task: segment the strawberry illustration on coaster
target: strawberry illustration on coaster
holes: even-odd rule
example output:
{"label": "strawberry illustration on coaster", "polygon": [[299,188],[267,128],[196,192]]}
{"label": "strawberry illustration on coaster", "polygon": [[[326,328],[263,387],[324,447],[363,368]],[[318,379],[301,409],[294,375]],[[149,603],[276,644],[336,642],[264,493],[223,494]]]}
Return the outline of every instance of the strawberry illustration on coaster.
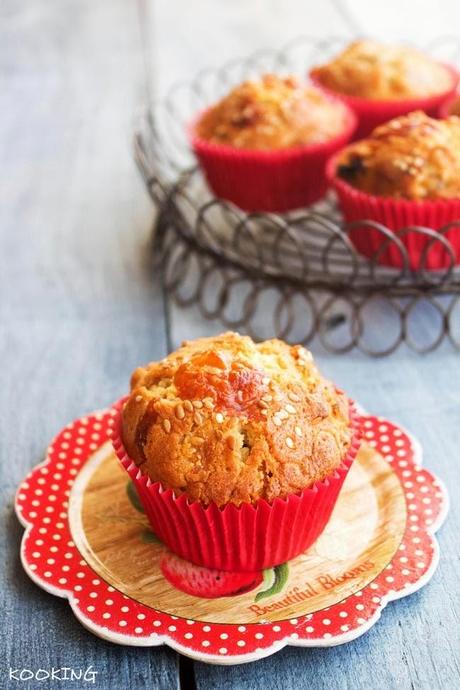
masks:
{"label": "strawberry illustration on coaster", "polygon": [[[259,601],[263,598],[273,596],[281,592],[288,579],[289,569],[287,563],[260,571],[254,572],[234,572],[208,568],[196,565],[179,557],[165,548],[160,561],[160,570],[167,581],[175,588],[191,596],[209,599],[237,596],[254,590],[263,585],[262,589],[257,592],[254,601]],[[128,480],[126,491],[128,497],[133,507],[140,513],[145,513],[135,487],[131,480]],[[159,539],[150,528],[143,528],[140,533],[140,538],[144,543],[161,544]]]}
{"label": "strawberry illustration on coaster", "polygon": [[163,556],[160,563],[161,572],[171,585],[185,593],[193,596],[210,599],[221,597],[230,597],[248,592],[256,588],[263,580],[262,572],[229,572],[197,566],[181,558],[170,552],[166,552]]}

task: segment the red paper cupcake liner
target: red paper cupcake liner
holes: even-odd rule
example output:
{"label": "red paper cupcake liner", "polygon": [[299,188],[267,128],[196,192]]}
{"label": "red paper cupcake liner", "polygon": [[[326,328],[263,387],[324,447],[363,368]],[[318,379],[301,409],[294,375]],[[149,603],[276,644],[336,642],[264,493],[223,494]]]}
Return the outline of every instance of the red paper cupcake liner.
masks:
{"label": "red paper cupcake liner", "polygon": [[134,463],[126,453],[121,437],[121,418],[122,400],[114,406],[118,411],[112,440],[116,454],[136,487],[148,518],[156,535],[174,552],[186,560],[205,567],[231,571],[258,571],[287,561],[309,548],[322,532],[328,522],[342,486],[359,448],[360,442],[360,422],[354,406],[350,401],[350,421],[353,432],[352,442],[346,457],[333,475],[298,494],[293,494],[284,499],[275,499],[271,504],[262,498],[255,504],[243,504],[238,507],[232,503],[220,509],[215,503],[205,507],[199,501],[191,501],[183,494],[177,497],[171,489],[164,489],[159,482],[152,482]]}
{"label": "red paper cupcake liner", "polygon": [[327,192],[328,184],[325,174],[325,167],[329,158],[350,140],[356,126],[356,119],[353,112],[344,106],[344,127],[340,134],[326,142],[271,151],[263,151],[243,149],[212,143],[197,136],[195,132],[195,122],[189,128],[189,136],[192,148],[204,172],[209,185],[216,196],[232,203],[246,211],[284,212],[310,205],[322,197]]}
{"label": "red paper cupcake liner", "polygon": [[438,109],[437,116],[440,119],[444,119],[448,117],[452,114],[451,111],[452,106],[460,99],[460,94],[457,89],[454,94],[453,94],[446,100],[442,103]]}
{"label": "red paper cupcake liner", "polygon": [[[347,223],[355,223],[355,227],[349,228],[348,232],[351,242],[362,255],[376,260],[379,264],[401,268],[407,265],[412,270],[437,270],[449,268],[460,263],[460,199],[445,199],[426,201],[414,201],[381,197],[358,190],[335,175],[337,159],[332,159],[327,168],[328,176],[337,193],[343,215]],[[407,263],[403,251],[394,240],[388,240],[384,233],[365,221],[373,221],[383,225],[396,233],[399,241],[407,252]],[[426,228],[435,231],[432,236],[417,231],[416,227]],[[450,245],[452,252],[446,247],[446,240]]]}
{"label": "red paper cupcake liner", "polygon": [[323,86],[313,73],[309,75],[312,82],[326,93],[333,95],[347,105],[354,112],[358,119],[358,125],[354,135],[355,140],[368,136],[375,127],[399,116],[418,110],[423,110],[428,116],[438,117],[439,110],[443,103],[455,93],[459,79],[459,73],[449,65],[443,65],[452,75],[452,87],[444,92],[430,97],[399,100],[373,100],[350,96],[332,91]]}

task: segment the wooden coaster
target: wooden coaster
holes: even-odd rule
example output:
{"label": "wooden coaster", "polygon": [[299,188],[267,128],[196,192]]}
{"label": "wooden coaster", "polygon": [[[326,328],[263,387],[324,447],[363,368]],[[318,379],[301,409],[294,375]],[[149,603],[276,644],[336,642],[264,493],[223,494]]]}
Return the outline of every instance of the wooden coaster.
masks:
{"label": "wooden coaster", "polygon": [[[373,448],[364,444],[348,476],[330,521],[325,531],[309,551],[289,562],[289,573],[283,589],[273,599],[256,602],[257,589],[235,597],[208,599],[191,596],[173,588],[160,572],[160,561],[167,549],[160,543],[144,543],[150,527],[148,521],[133,505],[128,496],[128,478],[108,442],[91,458],[78,480],[72,493],[69,512],[70,528],[74,542],[88,564],[101,578],[132,599],[166,613],[207,622],[254,623],[262,620],[277,621],[311,613],[335,604],[372,581],[392,559],[401,542],[406,522],[406,507],[401,485],[391,468]],[[299,601],[288,602],[289,595],[300,594]]]}
{"label": "wooden coaster", "polygon": [[[126,474],[114,455],[109,439],[114,414],[112,409],[80,419],[65,428],[52,442],[45,462],[33,470],[19,488],[16,500],[17,515],[26,528],[21,551],[22,562],[30,577],[46,590],[68,599],[79,620],[97,635],[121,644],[154,645],[165,643],[194,658],[217,663],[239,663],[261,658],[287,645],[326,646],[353,640],[375,623],[387,602],[413,592],[428,581],[438,561],[438,547],[433,535],[447,512],[447,493],[437,479],[420,467],[421,448],[406,431],[381,418],[362,415],[364,442],[345,483],[329,523],[317,542],[306,552],[291,561],[259,574],[238,593],[231,590],[232,575],[198,568],[182,561],[180,566],[187,590],[167,574],[177,568],[177,558],[156,539]],[[218,596],[225,588],[226,596]]]}

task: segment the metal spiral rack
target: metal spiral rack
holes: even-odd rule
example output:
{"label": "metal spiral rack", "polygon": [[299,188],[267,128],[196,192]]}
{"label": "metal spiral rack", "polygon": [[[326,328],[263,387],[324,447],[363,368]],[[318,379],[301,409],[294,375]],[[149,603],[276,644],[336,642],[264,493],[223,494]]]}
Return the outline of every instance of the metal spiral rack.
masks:
{"label": "metal spiral rack", "polygon": [[[427,243],[416,271],[410,269],[406,250],[400,238],[407,229],[396,232],[374,222],[360,223],[360,230],[372,225],[384,238],[382,249],[369,259],[358,254],[348,237],[348,228],[341,218],[332,193],[319,203],[307,209],[286,214],[247,213],[222,200],[213,197],[189,149],[186,137],[186,125],[194,115],[244,79],[268,71],[304,74],[310,65],[327,59],[350,40],[341,38],[322,40],[301,37],[279,51],[264,51],[218,68],[201,72],[191,82],[175,85],[164,100],[149,108],[139,123],[135,138],[135,156],[148,190],[157,208],[154,236],[154,258],[165,288],[182,307],[197,305],[204,317],[219,320],[227,327],[249,333],[253,338],[277,337],[306,344],[317,338],[329,352],[344,353],[355,347],[372,356],[388,355],[404,343],[417,352],[428,352],[435,349],[447,338],[455,348],[460,348],[460,268],[454,265],[454,252],[443,232],[418,226],[409,230],[426,236]],[[444,37],[424,48],[439,58],[455,63],[460,57],[460,40]],[[426,262],[430,252],[439,242],[445,250],[449,265],[438,271],[426,270]],[[380,255],[391,242],[401,255],[401,268],[388,268],[379,263]]]}

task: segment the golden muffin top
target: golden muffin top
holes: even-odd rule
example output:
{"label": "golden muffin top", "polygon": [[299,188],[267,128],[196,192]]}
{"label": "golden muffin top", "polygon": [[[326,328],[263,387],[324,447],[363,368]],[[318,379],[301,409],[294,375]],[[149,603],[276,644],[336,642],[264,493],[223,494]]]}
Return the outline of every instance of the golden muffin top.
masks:
{"label": "golden muffin top", "polygon": [[420,98],[432,96],[448,91],[453,85],[453,78],[447,69],[427,55],[412,47],[397,45],[388,45],[372,40],[360,40],[352,43],[342,52],[327,64],[312,69],[312,76],[323,86],[338,93],[359,98],[382,100],[394,100]]}
{"label": "golden muffin top", "polygon": [[298,492],[333,473],[341,464],[351,444],[352,436],[347,398],[321,376],[308,351],[301,346],[291,346],[275,339],[256,344],[249,338],[233,332],[188,342],[164,359],[136,370],[132,376],[131,393],[122,412],[122,438],[128,454],[144,474],[178,494],[184,493],[192,500],[220,505],[251,503],[263,498],[269,501]]}
{"label": "golden muffin top", "polygon": [[324,142],[333,138],[343,131],[348,111],[341,104],[330,99],[318,89],[310,85],[303,85],[293,76],[281,77],[268,73],[257,80],[249,80],[234,88],[221,100],[206,111],[197,122],[196,133],[199,137],[214,143],[228,145],[242,149],[263,150],[274,150]]}
{"label": "golden muffin top", "polygon": [[336,174],[355,188],[374,195],[413,200],[460,198],[460,117],[452,116],[444,120],[433,119],[421,112],[417,111],[394,119],[376,128],[369,137],[354,143],[344,148],[337,158]]}

